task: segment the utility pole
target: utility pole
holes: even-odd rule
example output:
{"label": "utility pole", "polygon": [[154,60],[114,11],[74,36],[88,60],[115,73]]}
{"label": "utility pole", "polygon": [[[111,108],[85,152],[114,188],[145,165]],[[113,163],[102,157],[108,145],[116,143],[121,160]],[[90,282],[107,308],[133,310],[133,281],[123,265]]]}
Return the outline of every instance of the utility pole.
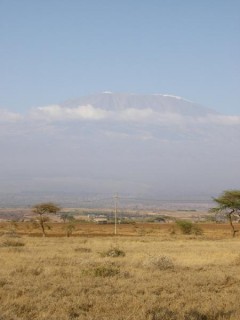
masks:
{"label": "utility pole", "polygon": [[117,218],[118,204],[119,197],[117,193],[114,197],[115,205],[115,223],[114,234],[117,235]]}

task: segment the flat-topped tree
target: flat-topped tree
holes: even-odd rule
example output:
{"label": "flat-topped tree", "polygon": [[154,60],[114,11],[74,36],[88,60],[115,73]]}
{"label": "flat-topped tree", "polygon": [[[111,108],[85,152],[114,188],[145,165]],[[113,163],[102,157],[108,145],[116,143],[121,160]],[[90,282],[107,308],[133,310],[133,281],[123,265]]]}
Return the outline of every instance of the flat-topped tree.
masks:
{"label": "flat-topped tree", "polygon": [[42,236],[45,237],[46,235],[45,229],[46,223],[49,219],[46,215],[51,214],[56,214],[61,208],[57,205],[56,204],[51,202],[46,202],[48,203],[43,203],[37,204],[33,206],[32,211],[38,215],[38,221],[42,231]]}
{"label": "flat-topped tree", "polygon": [[213,199],[218,205],[219,206],[213,208],[210,210],[211,212],[220,213],[220,212],[224,213],[227,217],[229,221],[230,225],[232,229],[232,234],[234,238],[235,234],[240,230],[236,230],[233,223],[233,218],[237,216],[240,217],[240,190],[226,190],[217,198],[213,198]]}

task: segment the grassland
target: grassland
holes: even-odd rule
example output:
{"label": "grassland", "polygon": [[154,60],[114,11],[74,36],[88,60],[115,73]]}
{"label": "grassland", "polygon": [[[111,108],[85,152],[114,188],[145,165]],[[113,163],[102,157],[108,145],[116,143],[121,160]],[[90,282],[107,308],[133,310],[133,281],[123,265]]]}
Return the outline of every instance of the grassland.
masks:
{"label": "grassland", "polygon": [[74,237],[63,237],[63,224],[53,224],[48,237],[42,238],[39,231],[31,228],[26,224],[0,223],[0,254],[0,320],[68,320],[72,319],[91,320],[234,320],[240,319],[240,308],[239,304],[240,288],[240,237],[232,239],[228,225],[202,224],[204,232],[202,236],[184,235],[172,232],[172,225],[164,224],[147,224],[123,225],[118,228],[119,236],[113,236],[113,225],[97,225],[79,224],[74,232]]}

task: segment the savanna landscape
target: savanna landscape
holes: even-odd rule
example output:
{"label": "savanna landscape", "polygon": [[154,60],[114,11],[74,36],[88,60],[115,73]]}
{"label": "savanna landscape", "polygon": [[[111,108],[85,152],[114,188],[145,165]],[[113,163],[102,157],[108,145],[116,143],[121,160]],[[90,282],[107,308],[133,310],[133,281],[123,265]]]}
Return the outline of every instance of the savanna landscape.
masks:
{"label": "savanna landscape", "polygon": [[73,319],[106,320],[111,319],[154,320],[236,320],[240,318],[239,298],[240,290],[240,277],[239,273],[240,263],[239,240],[238,236],[232,237],[228,223],[194,223],[197,227],[198,232],[183,233],[176,223],[135,223],[118,225],[118,233],[114,236],[114,224],[76,223],[74,232],[66,237],[66,222],[50,222],[45,238],[42,236],[40,228],[32,227],[30,222],[19,222],[5,221],[0,224],[1,237],[0,242],[0,320],[55,319],[68,320]]}
{"label": "savanna landscape", "polygon": [[169,1],[159,0],[146,1],[74,0],[0,0],[0,297],[0,320],[240,320],[240,99],[240,1],[234,0]]}

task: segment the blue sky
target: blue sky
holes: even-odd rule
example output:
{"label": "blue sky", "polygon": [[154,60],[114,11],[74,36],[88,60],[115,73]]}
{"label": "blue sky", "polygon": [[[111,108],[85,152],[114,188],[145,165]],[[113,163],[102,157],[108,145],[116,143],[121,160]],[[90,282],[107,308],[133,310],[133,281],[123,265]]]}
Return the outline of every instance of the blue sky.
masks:
{"label": "blue sky", "polygon": [[0,107],[14,111],[23,112],[32,107],[48,105],[84,95],[103,91],[144,93],[166,93],[181,96],[226,114],[240,114],[240,0],[204,0],[200,1],[186,0],[121,0],[84,0],[0,0]]}

